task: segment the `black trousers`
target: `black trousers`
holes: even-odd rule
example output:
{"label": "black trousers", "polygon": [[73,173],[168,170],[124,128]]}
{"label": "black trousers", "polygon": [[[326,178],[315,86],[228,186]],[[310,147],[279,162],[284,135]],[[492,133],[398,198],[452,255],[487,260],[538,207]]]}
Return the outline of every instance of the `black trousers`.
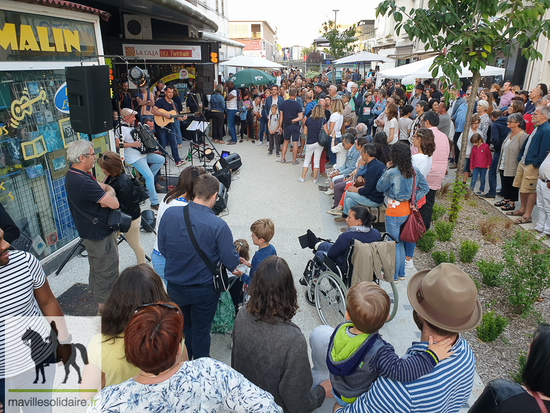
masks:
{"label": "black trousers", "polygon": [[423,221],[427,231],[430,227],[431,220],[433,207],[435,203],[435,196],[437,191],[430,189],[426,197],[426,202],[419,210],[423,220]]}
{"label": "black trousers", "polygon": [[213,140],[222,140],[224,136],[224,113],[222,112],[212,112],[212,136]]}
{"label": "black trousers", "polygon": [[453,138],[453,142],[455,150],[455,163],[458,164],[458,161],[460,153],[460,149],[458,146],[458,139],[459,139],[462,132],[455,132],[455,134]]}

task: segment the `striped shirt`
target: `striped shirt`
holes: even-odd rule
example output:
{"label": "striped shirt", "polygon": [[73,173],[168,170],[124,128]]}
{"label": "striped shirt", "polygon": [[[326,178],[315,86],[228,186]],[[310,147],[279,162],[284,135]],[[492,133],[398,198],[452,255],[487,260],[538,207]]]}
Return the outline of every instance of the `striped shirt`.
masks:
{"label": "striped shirt", "polygon": [[[452,348],[453,355],[442,361],[428,374],[410,383],[403,383],[380,377],[373,385],[368,392],[363,394],[352,404],[337,410],[338,413],[372,413],[376,412],[401,413],[416,412],[445,413],[458,412],[463,404],[468,398],[472,390],[475,370],[475,358],[467,342],[459,336],[457,341]],[[408,350],[404,357],[419,351],[423,352],[427,350],[428,342],[415,342]]]}
{"label": "striped shirt", "polygon": [[[31,254],[20,251],[9,251],[9,264],[0,267],[0,378],[12,377],[35,367],[35,363],[31,355],[31,349],[21,340],[28,328],[37,332],[44,338],[49,338],[49,328],[41,314],[40,310],[34,296],[34,290],[38,289],[43,286],[46,280],[44,272],[38,260]],[[49,345],[43,345],[35,355],[35,360],[43,361],[52,351]]]}

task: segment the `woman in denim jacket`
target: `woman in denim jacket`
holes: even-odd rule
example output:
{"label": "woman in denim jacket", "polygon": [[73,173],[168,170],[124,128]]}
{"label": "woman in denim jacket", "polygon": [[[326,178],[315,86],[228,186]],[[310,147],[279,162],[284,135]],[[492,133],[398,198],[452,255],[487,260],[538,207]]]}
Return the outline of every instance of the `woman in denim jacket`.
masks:
{"label": "woman in denim jacket", "polygon": [[[412,164],[411,151],[408,145],[398,144],[392,145],[389,157],[389,161],[386,169],[378,181],[376,188],[379,192],[383,192],[387,199],[387,208],[385,216],[385,230],[396,239],[399,239],[401,225],[405,222],[410,214],[410,201],[412,197],[413,175],[413,170],[416,175],[416,189],[415,196],[417,201],[428,193],[429,187],[424,177],[417,168],[413,168]],[[400,241],[396,246],[396,259],[394,280],[397,284],[398,279],[405,280],[405,263],[404,242]]]}
{"label": "woman in denim jacket", "polygon": [[224,99],[222,95],[223,91],[223,85],[219,84],[215,89],[215,94],[211,96],[210,101],[210,107],[212,119],[212,132],[213,142],[218,143],[224,143],[223,139],[224,135],[224,117],[225,103]]}

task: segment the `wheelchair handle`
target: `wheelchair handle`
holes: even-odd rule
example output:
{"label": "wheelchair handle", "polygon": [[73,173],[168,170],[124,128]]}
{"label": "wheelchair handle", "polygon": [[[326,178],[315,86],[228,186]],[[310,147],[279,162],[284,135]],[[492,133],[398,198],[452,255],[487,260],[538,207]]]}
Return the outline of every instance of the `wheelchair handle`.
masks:
{"label": "wheelchair handle", "polygon": [[394,237],[390,234],[386,232],[384,232],[382,236],[382,240],[384,240],[384,238],[388,238],[395,242],[397,245],[400,241]]}

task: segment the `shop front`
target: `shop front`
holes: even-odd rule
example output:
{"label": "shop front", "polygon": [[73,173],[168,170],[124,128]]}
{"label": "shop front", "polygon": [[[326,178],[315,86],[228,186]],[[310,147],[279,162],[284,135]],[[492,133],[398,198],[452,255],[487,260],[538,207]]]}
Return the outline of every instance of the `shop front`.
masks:
{"label": "shop front", "polygon": [[[71,129],[65,78],[65,67],[85,64],[103,63],[90,57],[103,55],[99,23],[101,14],[100,10],[74,11],[17,2],[0,0],[0,202],[25,236],[34,241],[30,252],[41,261],[79,237],[70,213],[64,186],[64,179],[69,165],[66,158],[66,151],[69,143],[77,139],[87,139]],[[95,149],[97,153],[110,149],[111,139],[108,133],[92,136]]]}

